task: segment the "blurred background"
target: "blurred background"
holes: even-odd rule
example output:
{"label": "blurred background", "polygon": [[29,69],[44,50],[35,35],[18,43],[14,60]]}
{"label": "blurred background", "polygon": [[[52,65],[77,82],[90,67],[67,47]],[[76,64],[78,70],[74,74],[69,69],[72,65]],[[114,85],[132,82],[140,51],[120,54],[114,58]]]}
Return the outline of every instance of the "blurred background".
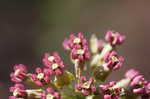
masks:
{"label": "blurred background", "polygon": [[[3,97],[3,99],[8,99],[8,89],[11,84],[10,82],[9,73],[13,70],[13,65],[22,63],[28,66],[32,70],[37,66],[41,66],[42,62],[41,61],[43,53],[47,52],[51,53],[55,51],[59,52],[63,58],[66,64],[70,64],[68,56],[64,51],[62,46],[62,42],[66,36],[67,38],[71,32],[85,32],[85,34],[88,38],[94,32],[99,38],[103,38],[107,30],[112,29],[124,34],[127,36],[127,40],[123,45],[119,47],[119,53],[126,58],[126,63],[123,68],[123,69],[114,73],[110,76],[110,80],[117,80],[121,78],[126,70],[130,68],[134,68],[142,72],[146,79],[150,80],[150,43],[150,32],[150,0],[0,0],[0,68],[0,97]],[[73,66],[67,65],[71,68]]]}

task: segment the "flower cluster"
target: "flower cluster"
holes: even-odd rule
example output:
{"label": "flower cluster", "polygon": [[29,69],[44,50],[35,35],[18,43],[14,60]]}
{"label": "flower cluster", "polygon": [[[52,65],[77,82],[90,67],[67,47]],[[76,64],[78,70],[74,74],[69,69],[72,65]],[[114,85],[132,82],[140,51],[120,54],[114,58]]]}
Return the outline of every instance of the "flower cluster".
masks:
{"label": "flower cluster", "polygon": [[46,71],[41,69],[42,68],[36,68],[36,71],[35,69],[36,74],[31,74],[31,79],[34,83],[35,82],[36,85],[40,86],[44,86],[45,85],[50,84],[51,80],[50,82],[50,77],[47,72],[46,74]]}
{"label": "flower cluster", "polygon": [[112,51],[112,52],[106,54],[104,58],[104,60],[106,63],[108,68],[115,70],[116,70],[120,69],[124,61],[124,58],[122,57],[118,57],[118,55],[116,51]]}
{"label": "flower cluster", "polygon": [[70,56],[73,60],[78,60],[82,62],[86,62],[85,61],[90,59],[91,55],[91,54],[88,47],[88,43],[86,39],[84,38],[83,33],[79,32],[81,33],[76,34],[78,35],[72,35],[74,34],[70,35],[70,38],[65,40],[63,44],[63,45],[66,50],[70,50],[71,51]]}
{"label": "flower cluster", "polygon": [[64,63],[61,59],[58,53],[54,53],[51,55],[50,56],[47,52],[44,56],[43,60],[43,64],[47,67],[48,67],[49,73],[53,75],[58,75],[56,76],[62,75],[65,67]]}
{"label": "flower cluster", "polygon": [[125,36],[117,32],[111,31],[107,31],[106,35],[104,40],[98,39],[94,33],[91,37],[89,44],[82,33],[71,34],[69,38],[64,41],[63,44],[64,49],[70,52],[70,59],[73,64],[75,69],[74,73],[69,72],[66,68],[66,66],[64,62],[60,56],[57,52],[50,54],[45,52],[42,62],[44,66],[36,68],[34,73],[30,73],[25,65],[21,64],[14,66],[14,72],[10,73],[11,81],[16,84],[12,87],[10,87],[10,92],[13,94],[8,99],[102,99],[130,99],[142,97],[140,98],[145,99],[150,99],[150,82],[147,81],[142,74],[137,71],[133,69],[128,70],[120,81],[111,81],[105,84],[105,82],[109,75],[113,72],[120,69],[123,65],[125,59],[121,56],[119,54],[117,50],[117,46],[122,44],[125,40]]}
{"label": "flower cluster", "polygon": [[132,77],[130,85],[131,88],[133,93],[135,94],[144,95],[149,95],[150,93],[150,82],[149,82],[146,80],[145,79],[143,76],[144,75],[138,74],[136,76]]}
{"label": "flower cluster", "polygon": [[100,91],[101,89],[104,95],[104,99],[120,99],[120,97],[124,95],[124,89],[122,88],[117,88],[113,87],[116,85],[116,82],[112,81],[113,82],[108,82],[110,83],[106,85],[102,85],[98,86],[100,87]]}
{"label": "flower cluster", "polygon": [[119,45],[123,43],[125,39],[125,36],[120,34],[120,33],[112,31],[107,31],[105,38],[105,40],[109,42],[113,45],[116,46],[114,45]]}
{"label": "flower cluster", "polygon": [[95,79],[91,78],[87,81],[86,77],[85,76],[81,77],[80,82],[80,84],[79,82],[76,86],[77,91],[81,92],[82,94],[83,92],[83,95],[87,96],[92,94],[96,91],[96,87],[94,85],[94,80]]}

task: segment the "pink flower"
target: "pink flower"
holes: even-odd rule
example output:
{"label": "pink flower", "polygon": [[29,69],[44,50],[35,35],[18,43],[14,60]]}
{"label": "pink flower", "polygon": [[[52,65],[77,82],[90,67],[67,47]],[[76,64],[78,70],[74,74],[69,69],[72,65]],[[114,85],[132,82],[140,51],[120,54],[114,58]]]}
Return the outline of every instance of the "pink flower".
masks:
{"label": "pink flower", "polygon": [[14,87],[10,87],[10,92],[14,93],[13,94],[13,96],[10,96],[9,99],[25,99],[27,97],[27,93],[25,89],[24,85],[20,84],[16,84]]}
{"label": "pink flower", "polygon": [[143,76],[141,75],[137,75],[139,76],[134,77],[130,85],[132,86],[132,87],[137,85],[144,84],[145,80]]}
{"label": "pink flower", "polygon": [[47,85],[51,83],[50,76],[49,74],[48,76],[48,74],[44,72],[45,71],[40,68],[36,68],[36,73],[38,74],[33,74],[31,75],[31,79],[36,85],[41,86]]}
{"label": "pink flower", "polygon": [[78,35],[71,34],[69,39],[66,39],[63,43],[64,48],[67,50],[72,50],[74,48],[81,48],[83,46],[88,45],[87,40],[84,38],[83,33],[79,32],[81,33],[76,34]]}
{"label": "pink flower", "polygon": [[146,78],[143,77],[143,75],[139,74],[139,72],[135,70],[132,69],[128,71],[127,72],[125,75],[125,77],[131,79],[130,86],[132,90],[132,91],[134,94],[143,95],[149,95],[150,93],[150,83],[144,79]]}
{"label": "pink flower", "polygon": [[12,81],[16,83],[19,83],[23,81],[23,79],[24,81],[27,76],[27,73],[28,71],[25,65],[21,64],[17,65],[15,65],[14,68],[14,72],[10,74],[11,80]]}
{"label": "pink flower", "polygon": [[146,91],[145,89],[146,93],[146,94],[150,95],[150,82],[146,82],[148,83],[146,84],[145,85]]}
{"label": "pink flower", "polygon": [[121,99],[121,95],[124,93],[124,89],[122,88],[114,88],[112,87],[116,85],[116,82],[112,81],[113,82],[109,82],[109,84],[105,85],[101,85],[99,86],[101,91],[102,91],[103,95],[104,95],[104,99]]}
{"label": "pink flower", "polygon": [[80,83],[76,85],[76,89],[84,95],[86,96],[90,95],[96,91],[96,87],[94,85],[94,80],[95,79],[91,78],[87,81],[86,77],[84,76],[82,76],[80,80]]}
{"label": "pink flower", "polygon": [[132,88],[132,90],[134,94],[145,95],[147,94],[148,96],[150,93],[150,89],[149,84],[144,78],[142,75],[137,75],[139,76],[134,77],[130,84],[130,85]]}
{"label": "pink flower", "polygon": [[116,51],[113,51],[105,55],[104,59],[107,64],[108,67],[114,70],[117,70],[121,68],[123,64],[124,60],[124,58],[122,57],[118,57],[118,55]]}
{"label": "pink flower", "polygon": [[91,55],[90,50],[89,52],[88,44],[87,40],[86,40],[81,32],[77,34],[78,35],[71,34],[69,39],[66,39],[63,43],[63,45],[66,50],[70,50],[71,51],[70,55],[73,60],[79,59],[78,60],[82,62],[83,62],[89,59],[90,59]]}
{"label": "pink flower", "polygon": [[51,88],[47,88],[45,93],[41,94],[42,98],[40,99],[61,99],[61,97],[60,93],[59,93],[53,89]]}
{"label": "pink flower", "polygon": [[47,53],[45,53],[45,55],[43,59],[43,64],[50,69],[48,70],[50,74],[51,71],[51,74],[59,76],[60,75],[62,75],[65,67],[64,63],[61,59],[61,58],[58,53],[54,53],[51,55],[50,55]]}
{"label": "pink flower", "polygon": [[107,31],[105,38],[105,40],[109,42],[113,45],[119,45],[123,43],[125,39],[125,36],[120,34],[120,33],[112,31]]}
{"label": "pink flower", "polygon": [[91,55],[91,54],[88,49],[86,45],[85,47],[81,49],[79,48],[80,49],[76,48],[72,49],[70,55],[72,59],[76,60],[77,58],[80,62],[84,62],[89,59],[90,59]]}
{"label": "pink flower", "polygon": [[139,72],[133,69],[128,70],[125,74],[125,78],[127,78],[132,79],[138,75],[139,75]]}

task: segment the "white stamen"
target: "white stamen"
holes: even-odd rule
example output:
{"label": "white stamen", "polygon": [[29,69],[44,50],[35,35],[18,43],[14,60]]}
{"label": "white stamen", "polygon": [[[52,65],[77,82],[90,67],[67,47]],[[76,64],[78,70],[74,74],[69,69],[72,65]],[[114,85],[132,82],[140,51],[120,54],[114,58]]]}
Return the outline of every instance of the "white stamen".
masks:
{"label": "white stamen", "polygon": [[38,79],[40,80],[44,78],[44,74],[43,73],[39,73],[37,76]]}
{"label": "white stamen", "polygon": [[81,41],[81,39],[79,38],[75,38],[73,42],[74,43],[79,44]]}
{"label": "white stamen", "polygon": [[18,75],[21,70],[19,69],[17,69],[14,74],[16,77]]}
{"label": "white stamen", "polygon": [[54,70],[58,68],[59,66],[59,65],[55,63],[55,64],[52,65],[52,69]]}
{"label": "white stamen", "polygon": [[13,93],[13,96],[18,96],[18,89],[15,89]]}
{"label": "white stamen", "polygon": [[77,49],[77,54],[82,55],[84,54],[84,50],[80,49],[78,51]]}
{"label": "white stamen", "polygon": [[88,89],[90,88],[90,83],[89,82],[85,82],[82,86],[83,88]]}
{"label": "white stamen", "polygon": [[49,94],[46,96],[46,99],[54,99],[55,97],[53,95]]}
{"label": "white stamen", "polygon": [[111,57],[112,61],[117,62],[118,60],[118,58],[114,56]]}
{"label": "white stamen", "polygon": [[48,56],[48,61],[52,62],[55,58],[54,56],[50,56],[49,58]]}

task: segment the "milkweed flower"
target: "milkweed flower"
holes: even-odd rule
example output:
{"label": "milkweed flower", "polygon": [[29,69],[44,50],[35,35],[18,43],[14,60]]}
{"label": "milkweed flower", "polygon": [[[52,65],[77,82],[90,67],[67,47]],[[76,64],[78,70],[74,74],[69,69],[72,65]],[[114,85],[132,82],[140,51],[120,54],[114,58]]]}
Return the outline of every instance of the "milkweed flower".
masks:
{"label": "milkweed flower", "polygon": [[83,33],[79,32],[81,33],[76,34],[78,35],[71,34],[68,40],[67,38],[63,43],[64,48],[67,50],[72,50],[74,48],[82,48],[84,46],[88,46],[87,40],[85,39]]}
{"label": "milkweed flower", "polygon": [[129,69],[125,75],[125,77],[130,79],[130,84],[129,85],[131,88],[133,93],[136,94],[145,95],[146,94],[150,94],[150,89],[149,82],[145,80],[146,79],[142,76],[144,75],[142,75],[137,71],[133,69],[130,69],[130,71]]}
{"label": "milkweed flower", "polygon": [[52,76],[48,75],[46,74],[48,73],[43,72],[45,71],[40,68],[36,68],[36,71],[35,69],[36,74],[31,74],[31,79],[36,85],[41,86],[47,85],[51,83],[50,77]]}
{"label": "milkweed flower", "polygon": [[122,57],[118,57],[118,55],[116,51],[113,51],[105,55],[104,60],[106,63],[108,68],[115,70],[117,70],[121,68],[123,64],[124,60],[124,58]]}
{"label": "milkweed flower", "polygon": [[144,77],[141,75],[137,75],[139,76],[134,77],[130,84],[130,85],[132,89],[133,93],[142,95],[149,94],[150,94],[150,90],[149,87],[150,89],[148,81],[146,81]]}
{"label": "milkweed flower", "polygon": [[121,88],[130,89],[132,93],[137,95],[146,96],[146,97],[150,95],[150,86],[148,81],[146,81],[144,77],[142,76],[144,75],[142,75],[137,71],[133,69],[128,70],[125,74],[125,78],[118,82],[117,83],[114,87],[116,88],[117,87]]}
{"label": "milkweed flower", "polygon": [[75,73],[77,78],[80,78],[82,73],[86,67],[85,66],[85,62],[89,60],[91,57],[91,52],[89,51],[89,47],[88,43],[83,34],[84,33],[79,32],[77,35],[71,34],[68,40],[67,38],[63,43],[64,49],[70,51],[70,57],[75,66]]}
{"label": "milkweed flower", "polygon": [[109,31],[111,30],[107,31],[106,35],[105,36],[105,40],[112,44],[113,45],[119,45],[123,43],[126,37],[123,35],[122,36],[119,32]]}
{"label": "milkweed flower", "polygon": [[10,92],[14,93],[13,94],[13,96],[9,96],[9,99],[41,99],[41,95],[44,91],[41,89],[26,89],[24,85],[22,84],[15,84],[15,86],[11,87],[10,88]]}
{"label": "milkweed flower", "polygon": [[79,82],[76,86],[77,91],[82,93],[84,96],[88,96],[94,94],[92,93],[96,92],[96,88],[94,84],[95,82],[93,78],[90,78],[88,81],[85,76],[82,76],[80,80],[80,84]]}
{"label": "milkweed flower", "polygon": [[26,79],[28,71],[25,65],[21,64],[17,65],[15,65],[14,68],[14,72],[13,72],[10,74],[11,80],[12,81],[16,83],[19,83]]}
{"label": "milkweed flower", "polygon": [[60,93],[51,88],[47,88],[46,90],[47,91],[41,94],[41,99],[61,99],[61,97]]}
{"label": "milkweed flower", "polygon": [[[75,68],[75,73],[72,73],[66,70],[66,66],[60,56],[57,52],[51,54],[45,53],[43,59],[42,57],[42,62],[44,66],[43,68],[39,67],[35,68],[35,73],[29,73],[25,65],[21,64],[14,66],[14,72],[10,73],[11,81],[15,83],[14,87],[10,87],[10,91],[12,94],[8,99],[67,99],[74,98],[79,99],[77,98],[96,99],[100,98],[107,99],[112,99],[133,98],[150,99],[150,82],[147,81],[142,74],[137,71],[133,69],[128,70],[120,81],[111,81],[107,83],[109,84],[104,84],[109,75],[113,72],[120,69],[123,65],[124,61],[124,58],[118,54],[117,49],[117,45],[121,45],[125,40],[125,36],[117,32],[111,31],[107,31],[106,36],[105,34],[105,39],[99,39],[93,34],[90,40],[90,46],[82,33],[71,34],[69,38],[64,40],[63,45],[64,49],[70,52],[70,58]],[[91,77],[88,80],[87,77]],[[88,64],[89,62],[90,60],[90,64]],[[86,66],[90,65],[90,67]],[[22,85],[25,84],[26,86]]]}
{"label": "milkweed flower", "polygon": [[81,32],[76,35],[72,34],[71,34],[69,39],[66,39],[63,43],[64,49],[67,50],[71,51],[70,56],[73,60],[77,60],[76,59],[82,62],[86,62],[85,61],[90,59],[91,55],[90,50],[89,52],[88,44],[87,40],[86,40]]}
{"label": "milkweed flower", "polygon": [[27,98],[27,93],[25,88],[24,85],[20,84],[16,84],[14,87],[10,87],[10,92],[14,93],[13,94],[13,96],[10,96],[9,99],[23,99]]}
{"label": "milkweed flower", "polygon": [[43,60],[43,64],[47,67],[49,68],[49,72],[51,72],[51,74],[58,76],[63,74],[64,69],[65,67],[64,63],[61,59],[61,58],[58,53],[54,53],[51,55],[50,55],[47,53],[45,53]]}
{"label": "milkweed flower", "polygon": [[122,88],[113,88],[116,84],[116,82],[112,81],[113,82],[109,82],[109,84],[105,85],[101,85],[99,86],[101,91],[102,91],[103,95],[104,95],[103,98],[106,99],[121,99],[121,96],[125,95],[124,94],[124,89]]}

